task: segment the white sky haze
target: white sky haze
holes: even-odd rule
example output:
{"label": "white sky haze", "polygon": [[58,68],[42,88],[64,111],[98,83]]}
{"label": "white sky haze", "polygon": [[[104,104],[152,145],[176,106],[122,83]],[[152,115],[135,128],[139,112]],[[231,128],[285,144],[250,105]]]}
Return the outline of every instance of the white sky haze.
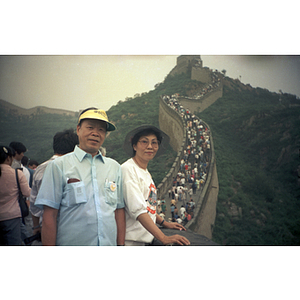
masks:
{"label": "white sky haze", "polygon": [[[177,55],[21,55],[12,55],[8,56],[0,56],[0,98],[11,103],[24,108],[31,108],[37,106],[42,106],[77,111],[89,106],[95,106],[107,110],[113,105],[127,97],[132,97],[136,94],[153,90],[156,83],[162,82],[176,64]],[[227,76],[234,78],[241,76],[241,81],[254,87],[266,88],[276,92],[280,89],[285,92],[300,96],[300,56],[256,56],[234,55],[201,55],[203,65],[221,71],[225,68]]]}

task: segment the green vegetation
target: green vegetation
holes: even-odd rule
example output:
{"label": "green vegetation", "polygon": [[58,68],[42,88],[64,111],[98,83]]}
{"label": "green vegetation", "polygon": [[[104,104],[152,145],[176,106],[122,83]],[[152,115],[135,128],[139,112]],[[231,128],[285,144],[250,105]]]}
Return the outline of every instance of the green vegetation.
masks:
{"label": "green vegetation", "polygon": [[50,158],[53,154],[53,147],[52,149],[53,137],[56,132],[71,128],[76,129],[77,117],[64,115],[39,113],[31,116],[19,116],[8,114],[0,107],[0,144],[8,145],[12,141],[17,141],[21,142],[26,146],[28,150],[25,155],[32,159],[36,160],[40,163]]}
{"label": "green vegetation", "polygon": [[[259,88],[252,89],[226,77],[223,96],[203,112],[199,116],[209,124],[213,134],[216,155],[217,167],[220,188],[217,209],[217,215],[213,235],[213,240],[221,244],[232,245],[300,245],[300,239],[300,209],[300,200],[297,170],[299,163],[300,131],[299,106],[292,106],[300,103],[296,97],[288,94],[280,95]],[[242,215],[236,216],[229,215],[233,203],[242,209]]]}

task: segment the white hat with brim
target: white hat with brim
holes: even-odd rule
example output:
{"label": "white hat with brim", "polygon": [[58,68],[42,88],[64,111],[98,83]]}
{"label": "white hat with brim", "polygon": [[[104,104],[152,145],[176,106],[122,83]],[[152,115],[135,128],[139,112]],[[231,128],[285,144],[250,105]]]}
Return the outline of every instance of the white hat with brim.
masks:
{"label": "white hat with brim", "polygon": [[125,140],[123,146],[123,148],[128,155],[132,157],[133,156],[133,152],[132,141],[135,135],[138,133],[147,129],[151,129],[155,132],[157,132],[161,135],[162,139],[155,157],[157,157],[163,154],[167,148],[170,140],[169,136],[161,130],[154,126],[145,124],[138,127],[132,130],[126,135]]}
{"label": "white hat with brim", "polygon": [[89,110],[88,110],[81,115],[79,116],[78,123],[79,124],[81,120],[86,119],[93,119],[103,121],[107,123],[107,131],[112,131],[116,130],[116,126],[113,123],[109,122],[106,112],[103,110],[91,109]]}

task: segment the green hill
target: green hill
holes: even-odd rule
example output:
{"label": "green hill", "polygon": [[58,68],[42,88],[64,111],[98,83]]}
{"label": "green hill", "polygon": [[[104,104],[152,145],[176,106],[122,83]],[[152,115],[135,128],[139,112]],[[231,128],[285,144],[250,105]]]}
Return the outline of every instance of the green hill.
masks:
{"label": "green hill", "polygon": [[32,159],[36,160],[40,163],[50,158],[53,154],[53,147],[52,149],[53,137],[56,132],[71,128],[75,130],[78,117],[78,113],[69,114],[46,113],[41,109],[35,110],[35,112],[29,115],[27,114],[21,114],[17,113],[17,110],[10,110],[4,105],[0,107],[0,145],[8,145],[12,141],[18,141],[23,143],[27,148],[25,155]]}
{"label": "green hill", "polygon": [[224,89],[223,96],[212,105],[199,115],[208,123],[213,133],[217,166],[220,188],[217,207],[217,216],[213,236],[213,240],[221,244],[232,245],[300,245],[300,188],[298,175],[300,139],[300,101],[293,95],[288,94],[280,95],[258,88],[254,89],[247,85],[243,85],[237,80],[226,78],[224,82]]}

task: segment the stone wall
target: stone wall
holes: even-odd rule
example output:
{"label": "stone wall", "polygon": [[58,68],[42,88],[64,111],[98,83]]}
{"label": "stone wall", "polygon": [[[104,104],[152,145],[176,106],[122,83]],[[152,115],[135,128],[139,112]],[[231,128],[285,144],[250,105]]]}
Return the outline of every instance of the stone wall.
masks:
{"label": "stone wall", "polygon": [[202,66],[202,61],[200,55],[182,55],[177,57],[177,63],[176,65],[170,73],[172,76],[176,74],[186,73],[187,71],[191,69],[192,65],[196,62],[199,62],[199,66],[203,67]]}
{"label": "stone wall", "polygon": [[157,188],[157,193],[159,199],[168,192],[168,190],[172,185],[173,179],[177,174],[180,166],[180,162],[183,156],[183,151],[186,147],[187,139],[184,121],[178,113],[174,110],[168,106],[162,98],[160,98],[159,103],[159,123],[160,129],[167,133],[170,137],[170,143],[173,149],[177,151],[177,155],[171,168],[168,173],[162,181]]}
{"label": "stone wall", "polygon": [[203,68],[200,66],[196,66],[198,67],[192,67],[191,72],[191,79],[199,81],[203,83],[212,83],[211,72],[212,71],[208,68]]}
{"label": "stone wall", "polygon": [[208,93],[202,97],[198,99],[191,98],[185,97],[179,97],[178,99],[185,109],[188,109],[194,113],[201,112],[211,105],[212,104],[223,95],[223,87],[222,82],[219,86],[212,91]]}
{"label": "stone wall", "polygon": [[182,147],[182,143],[186,141],[186,134],[185,125],[183,120],[179,114],[174,110],[168,106],[162,98],[160,98],[159,105],[159,123],[160,127],[163,131],[167,132],[170,137],[170,142],[173,149],[177,152],[179,152],[181,147]]}

